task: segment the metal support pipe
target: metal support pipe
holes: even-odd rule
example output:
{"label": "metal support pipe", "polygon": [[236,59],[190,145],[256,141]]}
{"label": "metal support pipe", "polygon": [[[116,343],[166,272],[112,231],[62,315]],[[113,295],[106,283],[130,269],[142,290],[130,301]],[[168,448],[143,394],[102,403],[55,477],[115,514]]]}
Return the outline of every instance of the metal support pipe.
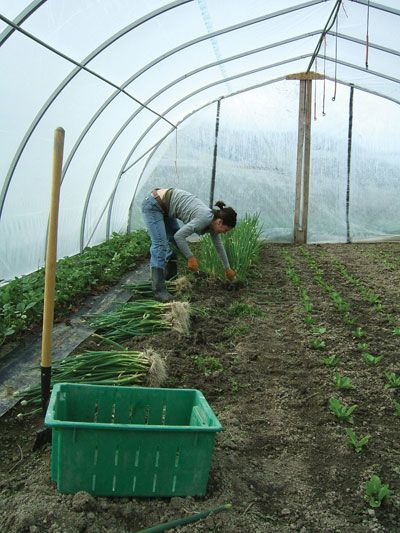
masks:
{"label": "metal support pipe", "polygon": [[214,202],[214,193],[215,188],[216,168],[217,157],[218,143],[219,125],[220,117],[220,113],[221,99],[219,99],[217,103],[216,120],[214,145],[213,160],[210,191],[210,209],[212,209]]}
{"label": "metal support pipe", "polygon": [[352,84],[350,87],[349,112],[348,140],[347,166],[347,176],[346,199],[346,231],[347,243],[351,243],[350,232],[350,222],[349,218],[350,204],[350,185],[351,163],[352,139],[353,113],[353,105],[354,87]]}

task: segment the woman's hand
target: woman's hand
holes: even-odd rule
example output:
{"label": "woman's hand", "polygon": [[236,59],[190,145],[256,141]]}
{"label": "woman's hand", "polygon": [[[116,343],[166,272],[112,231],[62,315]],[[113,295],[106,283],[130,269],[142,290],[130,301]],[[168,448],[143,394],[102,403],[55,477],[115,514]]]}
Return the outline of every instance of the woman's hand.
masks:
{"label": "woman's hand", "polygon": [[188,269],[195,273],[199,272],[199,268],[198,263],[195,257],[193,256],[189,258],[187,263]]}
{"label": "woman's hand", "polygon": [[233,269],[229,268],[228,267],[225,271],[225,275],[228,280],[232,282],[233,281],[236,279],[236,273]]}

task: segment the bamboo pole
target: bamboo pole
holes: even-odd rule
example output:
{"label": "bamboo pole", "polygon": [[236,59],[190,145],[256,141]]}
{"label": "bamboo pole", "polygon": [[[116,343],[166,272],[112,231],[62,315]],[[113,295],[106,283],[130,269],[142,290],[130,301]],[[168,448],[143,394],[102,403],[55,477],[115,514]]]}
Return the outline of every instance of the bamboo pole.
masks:
{"label": "bamboo pole", "polygon": [[52,348],[52,334],[54,315],[55,277],[56,272],[58,217],[61,179],[64,144],[65,130],[60,127],[55,130],[54,135],[52,174],[52,183],[50,204],[49,223],[46,255],[43,322],[41,358],[41,381],[42,403],[43,414],[45,413],[50,396],[51,376]]}

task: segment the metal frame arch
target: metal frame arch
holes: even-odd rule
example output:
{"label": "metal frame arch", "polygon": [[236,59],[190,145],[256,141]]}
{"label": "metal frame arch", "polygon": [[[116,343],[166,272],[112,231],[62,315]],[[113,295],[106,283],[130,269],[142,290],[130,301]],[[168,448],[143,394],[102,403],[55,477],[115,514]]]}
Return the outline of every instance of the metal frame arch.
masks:
{"label": "metal frame arch", "polygon": [[[197,68],[173,80],[151,96],[144,104],[148,104],[164,92],[180,82],[197,73],[220,64],[228,62],[272,48],[319,34],[321,30],[314,31],[274,43],[225,58],[221,61],[216,61]],[[138,108],[125,122],[111,140],[99,161],[89,186],[82,215],[80,238],[80,249],[83,250],[84,235],[87,212],[92,191],[102,166],[108,154],[119,137],[134,118],[143,111],[143,108]]]}
{"label": "metal frame arch", "polygon": [[[228,80],[229,81],[239,77],[249,75],[264,70],[285,64],[312,56],[314,54],[310,53],[294,57],[266,66],[242,73],[207,85],[191,93],[178,101],[165,111],[163,114],[164,115],[171,111],[175,107],[187,99],[201,91]],[[385,78],[395,82],[400,83],[400,79],[387,76],[371,70],[348,63],[342,62],[345,66],[366,72],[375,75],[375,76]],[[128,159],[146,134],[160,119],[156,119],[151,126],[149,126],[130,152]],[[335,59],[326,56],[325,59],[335,63]],[[123,173],[129,170],[134,163],[121,171]],[[394,99],[383,94],[382,97],[395,101]],[[365,91],[374,94],[379,94],[364,88]],[[349,85],[352,84],[356,87],[352,82],[347,82]],[[326,79],[330,79],[327,75]]]}
{"label": "metal frame arch", "polygon": [[[271,68],[309,57],[313,54],[306,54],[301,56],[300,56],[255,69],[233,76],[223,79],[218,80],[212,83],[206,85],[189,94],[177,101],[162,114],[166,114],[186,100],[199,93],[209,88],[231,80],[246,76]],[[114,197],[123,174],[129,170],[136,162],[124,169],[125,166],[140,143],[147,134],[157,123],[161,119],[156,119],[143,133],[129,152],[119,172],[114,186],[107,216],[106,239],[109,239],[110,229],[110,223]],[[224,97],[220,95],[219,99]]]}
{"label": "metal frame arch", "polygon": [[[145,72],[165,59],[184,49],[216,36],[234,31],[242,28],[251,25],[295,11],[314,6],[327,0],[311,0],[302,4],[298,4],[289,8],[271,13],[224,28],[211,33],[205,34],[180,45],[156,58],[143,67],[122,84],[121,89],[126,87]],[[64,178],[70,164],[79,146],[90,129],[99,116],[120,92],[116,90],[104,103],[93,116],[87,124],[73,147],[68,157],[64,166],[62,179]],[[83,242],[82,237],[82,224],[81,227],[81,237],[80,239],[81,247]],[[85,200],[85,205],[88,204],[89,200]]]}
{"label": "metal frame arch", "polygon": [[[130,168],[133,166],[149,152],[151,152],[141,173],[135,186],[135,188],[128,213],[127,231],[131,231],[131,222],[134,203],[139,185],[145,170],[154,154],[163,142],[176,130],[171,129],[167,134],[162,137],[159,141],[144,154],[134,162]],[[281,76],[281,77],[234,92],[226,96],[216,98],[189,113],[176,123],[177,128],[185,121],[189,119],[193,115],[206,107],[215,103],[220,99],[226,99],[251,90],[254,90],[267,85],[285,80],[287,76]],[[353,86],[356,89],[400,105],[400,100],[395,99],[377,91],[370,90],[356,84],[342,80],[329,76],[325,76],[326,79],[333,82],[335,81],[340,84],[349,87]]]}
{"label": "metal frame arch", "polygon": [[[44,115],[52,104],[62,91],[82,69],[86,65],[93,59],[109,46],[124,35],[142,24],[163,13],[195,0],[174,0],[174,1],[148,14],[127,26],[109,38],[87,56],[80,64],[81,66],[77,67],[71,71],[47,100],[37,114],[26,132],[15,154],[6,177],[0,196],[0,220],[4,207],[5,201],[12,177],[22,154],[31,136]],[[120,89],[115,94],[120,94]]]}
{"label": "metal frame arch", "polygon": [[[224,63],[231,61],[275,47],[282,45],[311,36],[319,34],[322,30],[316,30],[311,32],[277,42],[261,47],[228,57],[220,61],[216,61],[195,69],[177,78],[152,95],[145,103],[146,106],[154,99],[173,86],[183,80],[199,72],[218,65]],[[83,246],[83,238],[86,215],[91,193],[98,174],[104,161],[112,147],[121,134],[128,125],[144,108],[138,108],[117,132],[107,147],[96,169],[91,181],[82,216],[81,231],[81,250]],[[370,42],[369,47],[383,50],[396,55],[400,55],[400,53],[390,49],[386,49]],[[359,40],[343,34],[338,35],[339,38],[346,39],[365,45],[365,41]],[[109,100],[106,102],[99,112],[108,105]],[[336,35],[335,32],[327,32],[332,35]],[[129,80],[124,83],[129,83]]]}

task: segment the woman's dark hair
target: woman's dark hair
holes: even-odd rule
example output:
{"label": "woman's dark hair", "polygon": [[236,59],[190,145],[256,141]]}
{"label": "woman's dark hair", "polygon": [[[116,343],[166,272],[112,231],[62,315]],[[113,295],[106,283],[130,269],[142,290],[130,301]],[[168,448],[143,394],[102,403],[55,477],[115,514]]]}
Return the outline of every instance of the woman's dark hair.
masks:
{"label": "woman's dark hair", "polygon": [[213,209],[214,219],[222,219],[223,224],[233,229],[236,225],[237,214],[233,208],[229,207],[225,207],[225,203],[221,201],[217,201],[214,205],[220,209]]}

